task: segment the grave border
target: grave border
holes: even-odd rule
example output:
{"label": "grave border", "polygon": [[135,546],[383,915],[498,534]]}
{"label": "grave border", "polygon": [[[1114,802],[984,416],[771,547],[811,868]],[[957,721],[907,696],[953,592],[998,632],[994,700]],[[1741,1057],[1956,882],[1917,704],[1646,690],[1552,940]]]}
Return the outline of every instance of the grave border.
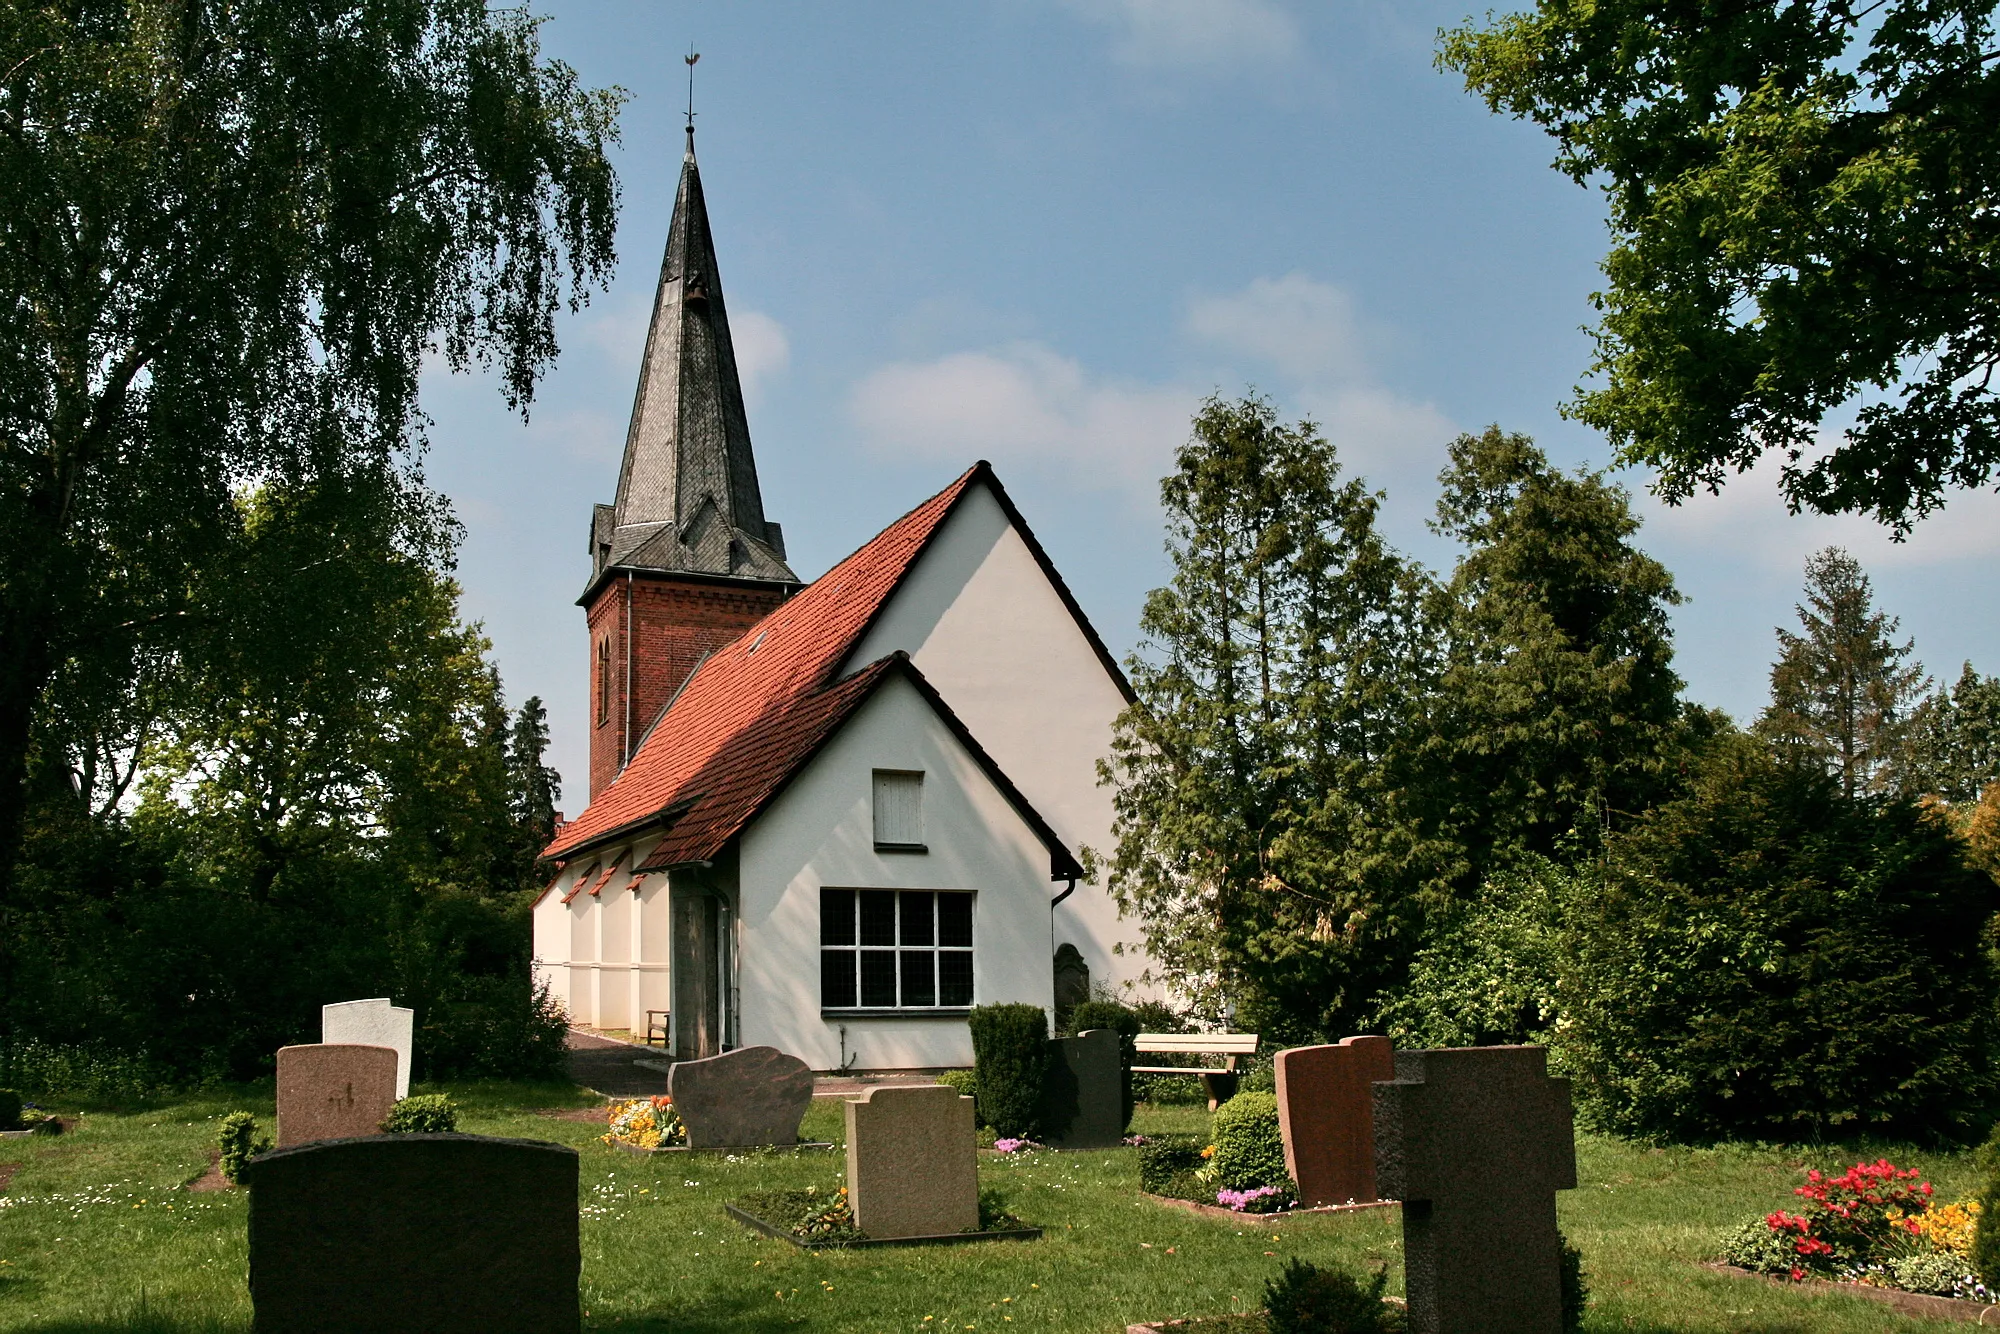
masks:
{"label": "grave border", "polygon": [[801,1250],[852,1249],[892,1246],[933,1245],[994,1240],[1033,1240],[1044,1236],[1040,1227],[895,1238],[866,1238],[855,1240],[812,1241],[800,1238],[730,1203],[724,1203],[723,1208],[731,1218],[765,1235],[788,1242]]}
{"label": "grave border", "polygon": [[1202,1215],[1235,1221],[1289,1218],[1304,1215],[1343,1214],[1400,1206],[1401,1201],[1381,1200],[1334,1205],[1302,1207],[1267,1213],[1232,1210],[1219,1205],[1142,1192],[1139,1197],[1160,1205],[1182,1209]]}
{"label": "grave border", "polygon": [[1827,1291],[1843,1293],[1893,1308],[1906,1315],[1982,1325],[2000,1324],[2000,1319],[1988,1321],[1989,1314],[2000,1318],[2000,1304],[1990,1304],[1866,1285],[1811,1278],[1796,1281],[1718,1262],[1701,1262],[1701,1268],[1729,1276],[1755,1279],[1793,1290]]}
{"label": "grave border", "polygon": [[839,1147],[832,1142],[820,1141],[801,1141],[793,1145],[748,1145],[726,1146],[717,1145],[693,1147],[685,1145],[663,1145],[649,1149],[611,1137],[611,1146],[628,1153],[643,1156],[671,1153],[713,1153],[732,1154],[758,1151],[767,1149],[780,1152],[833,1149]]}

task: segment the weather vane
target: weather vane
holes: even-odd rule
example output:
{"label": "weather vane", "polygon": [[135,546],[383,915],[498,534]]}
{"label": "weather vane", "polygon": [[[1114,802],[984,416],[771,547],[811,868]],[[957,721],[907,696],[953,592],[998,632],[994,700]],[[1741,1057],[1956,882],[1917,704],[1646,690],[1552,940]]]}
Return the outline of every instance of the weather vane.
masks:
{"label": "weather vane", "polygon": [[694,68],[701,55],[691,47],[689,54],[684,58],[689,70],[688,88],[687,129],[691,136],[693,129],[693,121],[696,114],[693,109],[694,87]]}

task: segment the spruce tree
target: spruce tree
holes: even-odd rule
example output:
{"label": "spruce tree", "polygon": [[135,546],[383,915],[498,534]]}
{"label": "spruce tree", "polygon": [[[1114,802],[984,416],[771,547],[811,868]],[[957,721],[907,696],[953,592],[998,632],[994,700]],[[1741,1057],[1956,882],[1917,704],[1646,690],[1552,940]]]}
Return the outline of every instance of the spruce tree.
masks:
{"label": "spruce tree", "polygon": [[1857,560],[1841,548],[1830,546],[1807,559],[1805,602],[1796,608],[1803,632],[1776,630],[1781,652],[1771,671],[1771,700],[1757,727],[1782,753],[1800,762],[1819,766],[1838,779],[1844,797],[1895,785],[1907,766],[1912,717],[1930,682],[1912,656],[1914,641],[1894,642],[1900,621],[1874,608],[1871,582]]}

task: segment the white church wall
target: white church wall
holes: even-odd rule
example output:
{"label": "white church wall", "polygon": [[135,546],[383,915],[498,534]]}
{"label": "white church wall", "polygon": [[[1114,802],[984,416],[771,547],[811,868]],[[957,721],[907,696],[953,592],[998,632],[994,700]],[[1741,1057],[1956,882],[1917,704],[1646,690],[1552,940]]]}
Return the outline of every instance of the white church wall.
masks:
{"label": "white church wall", "polygon": [[[949,706],[1075,853],[1087,846],[1108,857],[1114,850],[1111,790],[1097,785],[1096,763],[1109,755],[1114,722],[1126,701],[992,491],[978,485],[966,496],[902,582],[847,664],[849,670],[899,649],[906,651]],[[1137,980],[1148,964],[1137,922],[1122,919],[1104,884],[1082,884],[1056,911],[1055,940],[1075,944],[1090,968],[1092,982],[1116,986]]]}
{"label": "white church wall", "polygon": [[[963,1017],[822,1017],[820,1003],[820,888],[970,890],[974,892],[974,1003],[1023,1002],[1049,1008],[1052,1003],[1050,900],[1062,888],[1048,879],[1049,852],[909,683],[897,678],[885,684],[742,836],[739,866],[741,1043],[774,1045],[820,1069],[838,1069],[845,1056],[855,1069],[968,1066],[973,1061],[969,1033]],[[875,769],[922,771],[926,853],[877,852],[873,838],[872,775]]]}

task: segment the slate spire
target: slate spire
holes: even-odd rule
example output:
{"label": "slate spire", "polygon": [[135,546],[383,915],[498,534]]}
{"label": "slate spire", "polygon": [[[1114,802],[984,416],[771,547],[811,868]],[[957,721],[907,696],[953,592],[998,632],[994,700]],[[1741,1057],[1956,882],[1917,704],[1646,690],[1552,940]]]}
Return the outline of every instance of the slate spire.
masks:
{"label": "slate spire", "polygon": [[612,567],[798,583],[785,561],[781,530],[765,518],[740,382],[694,150],[691,124],[614,504],[597,506],[592,528],[593,582]]}

